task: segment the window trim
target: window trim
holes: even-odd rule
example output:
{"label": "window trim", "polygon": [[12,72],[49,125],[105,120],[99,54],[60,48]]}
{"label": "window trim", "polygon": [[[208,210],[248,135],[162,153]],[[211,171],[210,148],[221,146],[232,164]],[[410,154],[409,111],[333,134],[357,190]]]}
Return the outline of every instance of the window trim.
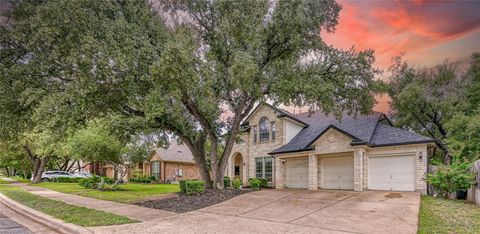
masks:
{"label": "window trim", "polygon": [[266,116],[262,116],[259,120],[258,126],[259,138],[259,142],[266,142],[270,141],[270,133],[271,129],[269,118]]}
{"label": "window trim", "polygon": [[[273,182],[273,178],[274,162],[273,158],[269,156],[265,157],[256,157],[255,160],[255,178],[260,178],[267,179],[268,183],[269,182]],[[270,172],[268,173],[266,170],[266,165],[268,158],[270,161],[271,165]],[[261,173],[260,171],[261,176],[259,176],[258,167],[258,163],[261,162]],[[268,179],[266,176],[268,174],[270,174],[269,175]]]}

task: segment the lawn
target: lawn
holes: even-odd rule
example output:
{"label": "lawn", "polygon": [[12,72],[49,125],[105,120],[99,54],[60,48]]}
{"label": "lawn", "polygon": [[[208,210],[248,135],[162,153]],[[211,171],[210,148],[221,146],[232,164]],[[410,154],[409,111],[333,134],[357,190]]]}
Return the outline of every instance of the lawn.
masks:
{"label": "lawn", "polygon": [[102,191],[91,189],[86,189],[75,183],[64,183],[45,182],[34,185],[60,192],[74,194],[87,197],[124,203],[132,203],[143,200],[150,199],[164,195],[170,193],[180,192],[179,185],[175,184],[137,184],[131,183],[125,184],[120,186],[120,190],[116,191]]}
{"label": "lawn", "polygon": [[121,216],[97,210],[72,205],[38,196],[25,191],[20,188],[12,186],[0,185],[0,192],[12,199],[26,206],[65,221],[66,222],[75,224],[81,226],[89,227],[98,226],[115,225],[138,222],[137,221]]}
{"label": "lawn", "polygon": [[4,180],[0,178],[0,184],[9,184],[10,182]]}
{"label": "lawn", "polygon": [[429,196],[422,196],[419,217],[419,228],[418,233],[478,233],[480,229],[480,208],[471,203],[457,200],[449,200],[437,198]]}

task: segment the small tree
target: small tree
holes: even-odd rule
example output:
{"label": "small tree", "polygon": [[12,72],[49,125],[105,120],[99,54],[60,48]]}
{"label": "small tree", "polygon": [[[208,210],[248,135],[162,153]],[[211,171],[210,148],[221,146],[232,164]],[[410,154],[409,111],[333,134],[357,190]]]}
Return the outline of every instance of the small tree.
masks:
{"label": "small tree", "polygon": [[471,170],[471,163],[455,163],[451,165],[440,165],[437,171],[428,175],[427,178],[427,182],[432,185],[439,195],[445,198],[448,198],[450,194],[459,190],[465,190],[471,187],[471,185],[475,184],[475,174]]}

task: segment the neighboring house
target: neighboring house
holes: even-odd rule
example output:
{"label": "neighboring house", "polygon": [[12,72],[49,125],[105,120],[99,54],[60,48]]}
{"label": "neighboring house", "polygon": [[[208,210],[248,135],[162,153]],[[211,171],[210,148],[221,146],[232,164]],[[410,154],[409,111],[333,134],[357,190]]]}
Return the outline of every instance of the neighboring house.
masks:
{"label": "neighboring house", "polygon": [[[135,167],[125,179],[134,177],[134,172],[139,172],[143,174],[143,176],[155,176],[159,181],[167,183],[169,182],[173,182],[185,179],[201,179],[199,169],[194,160],[191,152],[185,144],[178,145],[175,141],[171,141],[169,145],[168,149],[162,148],[158,148],[151,153],[148,160],[135,166]],[[114,177],[113,167],[107,167],[106,173],[108,177]]]}
{"label": "neighboring house", "polygon": [[274,188],[307,188],[311,190],[321,189],[341,189],[358,191],[371,190],[416,191],[426,194],[426,186],[425,177],[427,169],[427,148],[433,144],[433,139],[394,127],[386,115],[381,113],[376,113],[369,115],[360,115],[355,117],[344,115],[340,121],[331,115],[327,116],[320,111],[313,113],[292,114],[265,103],[260,103],[245,120],[241,128],[243,143],[235,144],[229,160],[226,174],[232,178],[240,178],[246,186],[249,177],[266,178]]}

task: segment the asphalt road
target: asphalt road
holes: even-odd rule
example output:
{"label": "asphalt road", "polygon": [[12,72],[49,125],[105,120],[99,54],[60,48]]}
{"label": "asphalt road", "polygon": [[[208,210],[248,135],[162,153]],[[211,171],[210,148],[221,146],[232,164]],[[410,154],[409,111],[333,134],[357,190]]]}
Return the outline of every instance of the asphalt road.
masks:
{"label": "asphalt road", "polygon": [[[0,233],[5,234],[28,234],[33,233],[28,230],[28,229],[9,218],[3,214],[4,209],[2,209],[0,212]],[[4,208],[5,207],[0,207],[3,208]]]}

